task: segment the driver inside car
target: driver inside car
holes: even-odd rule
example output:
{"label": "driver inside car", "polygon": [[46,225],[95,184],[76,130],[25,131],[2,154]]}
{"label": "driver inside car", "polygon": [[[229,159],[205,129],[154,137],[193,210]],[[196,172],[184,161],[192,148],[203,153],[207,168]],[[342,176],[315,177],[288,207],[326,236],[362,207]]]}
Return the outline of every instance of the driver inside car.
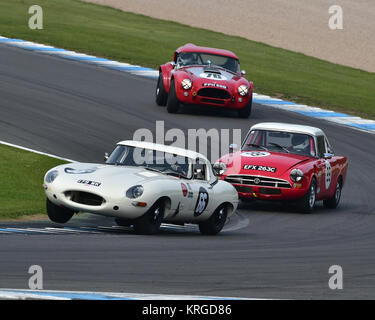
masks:
{"label": "driver inside car", "polygon": [[310,144],[308,136],[301,134],[294,134],[291,141],[292,145],[292,150],[295,151],[299,153],[310,155]]}

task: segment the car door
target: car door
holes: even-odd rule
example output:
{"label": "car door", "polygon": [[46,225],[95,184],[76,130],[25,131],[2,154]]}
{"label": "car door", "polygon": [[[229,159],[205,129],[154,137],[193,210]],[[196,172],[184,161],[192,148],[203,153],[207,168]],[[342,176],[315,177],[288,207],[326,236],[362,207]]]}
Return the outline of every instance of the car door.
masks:
{"label": "car door", "polygon": [[213,186],[209,183],[208,178],[208,167],[204,164],[195,164],[193,169],[194,175],[191,181],[190,186],[192,194],[190,205],[190,212],[194,217],[198,217],[207,212],[211,212],[213,205]]}
{"label": "car door", "polygon": [[332,164],[331,166],[332,159],[326,157],[328,152],[327,148],[327,144],[325,136],[317,136],[317,143],[319,159],[318,159],[316,164],[317,168],[317,177],[318,175],[317,184],[317,192],[318,198],[323,198],[327,196],[330,192],[332,179]]}

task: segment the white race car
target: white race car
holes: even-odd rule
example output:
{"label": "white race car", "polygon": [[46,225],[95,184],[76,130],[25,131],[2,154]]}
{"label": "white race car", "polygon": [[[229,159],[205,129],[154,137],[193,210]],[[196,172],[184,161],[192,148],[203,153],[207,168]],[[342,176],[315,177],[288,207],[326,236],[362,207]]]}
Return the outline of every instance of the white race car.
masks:
{"label": "white race car", "polygon": [[70,220],[74,213],[83,212],[102,215],[116,218],[116,223],[122,226],[128,226],[133,225],[136,232],[140,234],[152,234],[157,232],[162,222],[177,224],[191,223],[198,224],[202,234],[216,234],[221,231],[227,218],[233,214],[237,207],[239,201],[237,192],[231,184],[217,179],[210,163],[202,154],[179,148],[146,142],[132,141],[123,141],[118,143],[111,155],[106,160],[106,164],[78,163],[71,163],[58,166],[48,171],[45,176],[43,186],[47,196],[47,213],[52,222],[65,223]]}

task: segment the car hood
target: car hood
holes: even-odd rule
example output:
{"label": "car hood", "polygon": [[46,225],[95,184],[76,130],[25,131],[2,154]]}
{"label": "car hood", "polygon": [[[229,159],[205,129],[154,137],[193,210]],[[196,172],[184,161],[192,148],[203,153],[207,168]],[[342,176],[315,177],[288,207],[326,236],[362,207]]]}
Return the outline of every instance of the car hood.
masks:
{"label": "car hood", "polygon": [[224,69],[212,67],[204,66],[190,66],[192,67],[187,67],[179,69],[178,72],[185,72],[190,79],[197,85],[210,84],[217,84],[218,86],[222,85],[227,87],[227,89],[234,89],[235,84],[237,86],[241,84],[249,85],[248,81],[244,78],[237,75],[224,70]]}
{"label": "car hood", "polygon": [[311,159],[311,158],[302,155],[298,155],[289,153],[258,151],[253,150],[251,151],[240,151],[223,157],[219,160],[227,164],[227,170],[225,175],[234,174],[264,175],[275,177],[279,177],[292,168]]}
{"label": "car hood", "polygon": [[59,180],[62,184],[67,184],[71,183],[78,184],[103,188],[107,186],[111,188],[117,186],[124,188],[144,183],[147,179],[147,181],[158,179],[167,179],[171,177],[139,167],[134,167],[84,163],[73,163],[65,165],[59,167],[59,171],[60,173],[56,181]]}

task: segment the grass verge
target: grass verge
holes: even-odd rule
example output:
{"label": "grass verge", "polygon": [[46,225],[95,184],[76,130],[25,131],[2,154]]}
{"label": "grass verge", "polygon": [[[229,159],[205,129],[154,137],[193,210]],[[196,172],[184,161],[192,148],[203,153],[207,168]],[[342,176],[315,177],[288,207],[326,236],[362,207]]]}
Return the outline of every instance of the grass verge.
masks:
{"label": "grass verge", "polygon": [[45,214],[45,194],[42,188],[44,174],[51,168],[65,162],[60,160],[11,147],[0,144],[0,220],[23,219],[27,216]]}
{"label": "grass verge", "polygon": [[224,48],[234,51],[240,58],[242,68],[247,70],[248,78],[254,81],[256,92],[311,105],[329,108],[375,119],[375,74],[331,63],[301,54],[236,37],[180,24],[125,12],[111,8],[82,2],[77,0],[38,0],[38,4],[43,8],[44,18],[44,30],[30,30],[27,23],[31,16],[28,12],[29,7],[35,4],[35,0],[1,0],[0,5],[0,33],[4,36],[24,39],[126,62],[155,68],[159,65],[171,59],[174,50],[185,43],[192,42],[199,45]]}

